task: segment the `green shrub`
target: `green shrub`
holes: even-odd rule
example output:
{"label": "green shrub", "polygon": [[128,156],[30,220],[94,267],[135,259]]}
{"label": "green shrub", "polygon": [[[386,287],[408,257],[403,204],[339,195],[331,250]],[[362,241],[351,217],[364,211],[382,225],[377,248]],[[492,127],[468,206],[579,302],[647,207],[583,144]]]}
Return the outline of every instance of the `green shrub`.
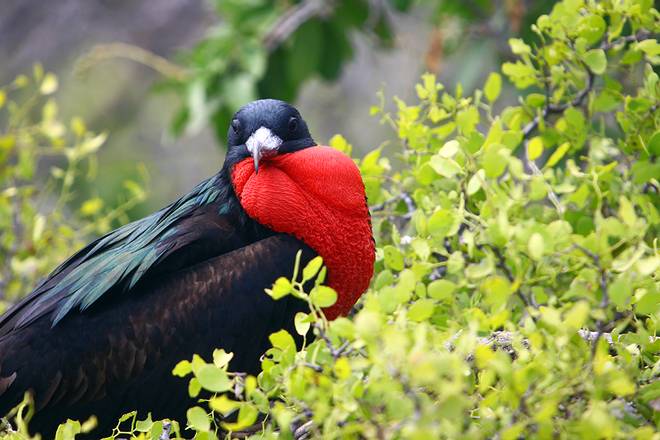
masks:
{"label": "green shrub", "polygon": [[97,166],[96,153],[106,140],[107,133],[97,134],[89,131],[81,117],[73,117],[67,124],[58,113],[58,105],[53,96],[58,87],[58,78],[52,73],[46,73],[40,65],[36,65],[31,76],[21,75],[9,84],[0,87],[0,232],[0,311],[4,311],[8,304],[30,292],[38,280],[49,273],[52,269],[70,255],[72,249],[79,249],[92,236],[108,232],[117,222],[127,222],[126,211],[144,199],[146,194],[136,182],[125,181],[126,193],[121,195],[115,207],[107,207],[102,199],[95,197],[85,200],[75,199],[75,185],[83,179],[91,180],[95,177]]}

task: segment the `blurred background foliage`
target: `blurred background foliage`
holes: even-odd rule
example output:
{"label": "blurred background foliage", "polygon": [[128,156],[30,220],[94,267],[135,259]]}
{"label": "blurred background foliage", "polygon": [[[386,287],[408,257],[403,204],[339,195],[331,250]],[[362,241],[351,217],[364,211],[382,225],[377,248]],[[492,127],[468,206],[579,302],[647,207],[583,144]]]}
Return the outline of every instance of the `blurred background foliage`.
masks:
{"label": "blurred background foliage", "polygon": [[[214,6],[218,16],[223,18],[184,59],[191,68],[189,74],[182,73],[183,81],[177,81],[176,86],[185,97],[185,104],[175,117],[173,128],[176,134],[186,129],[197,130],[210,119],[219,141],[224,140],[231,115],[243,103],[264,96],[293,102],[309,80],[337,81],[345,65],[354,59],[356,37],[364,39],[372,50],[396,50],[397,15],[420,15],[421,26],[430,28],[425,56],[398,67],[418,73],[422,69],[439,72],[446,56],[465,48],[464,33],[488,37],[502,57],[509,53],[504,42],[524,29],[529,33],[528,20],[532,20],[551,2],[479,1],[346,0],[286,2],[275,0],[253,0],[249,1],[215,1]],[[377,75],[371,78],[377,87],[381,83]],[[466,53],[475,53],[471,46]]]}
{"label": "blurred background foliage", "polygon": [[[228,116],[246,101],[258,97],[276,97],[292,100],[304,114],[318,142],[325,143],[338,132],[354,142],[358,156],[387,140],[387,134],[375,126],[368,111],[380,89],[405,99],[413,97],[411,88],[421,73],[428,70],[450,85],[460,78],[465,90],[471,90],[485,79],[484,75],[512,55],[506,41],[514,35],[530,36],[529,25],[543,10],[548,11],[554,1],[504,0],[439,1],[423,0],[289,1],[277,0],[160,0],[151,2],[64,0],[56,4],[30,0],[6,0],[0,13],[0,58],[0,83],[7,83],[39,62],[59,77],[60,112],[65,120],[83,114],[90,127],[110,134],[100,155],[103,164],[92,185],[79,181],[76,193],[81,200],[95,195],[112,207],[125,179],[140,180],[136,163],[144,163],[151,176],[169,176],[154,182],[148,201],[129,210],[131,218],[145,215],[192,187],[202,177],[214,173],[221,164]],[[516,99],[506,89],[503,99]]]}
{"label": "blurred background foliage", "polygon": [[97,195],[82,200],[76,193],[81,181],[92,182],[96,179],[98,168],[97,152],[106,141],[107,133],[95,133],[89,130],[81,117],[75,116],[67,120],[62,119],[58,104],[52,97],[59,85],[57,76],[37,64],[30,75],[21,74],[5,86],[0,84],[0,232],[0,311],[33,289],[37,282],[92,237],[107,233],[115,223],[127,223],[129,210],[146,199],[146,194],[142,188],[147,176],[142,166],[137,168],[143,172],[139,182],[128,179],[123,182],[123,187],[109,204]]}

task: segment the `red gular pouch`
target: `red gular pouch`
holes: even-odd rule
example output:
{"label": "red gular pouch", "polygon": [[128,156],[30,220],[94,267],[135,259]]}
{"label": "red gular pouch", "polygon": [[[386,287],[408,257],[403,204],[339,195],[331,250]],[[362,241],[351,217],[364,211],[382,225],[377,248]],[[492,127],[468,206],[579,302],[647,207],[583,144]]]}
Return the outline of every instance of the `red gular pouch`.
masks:
{"label": "red gular pouch", "polygon": [[328,271],[326,283],[338,292],[337,302],[323,311],[330,320],[347,314],[368,286],[373,273],[375,250],[364,186],[358,169],[352,159],[335,149],[324,146],[316,146],[290,153],[282,154],[260,160],[259,172],[255,173],[253,159],[248,158],[236,164],[232,171],[233,186],[243,208],[251,218],[277,232],[293,235],[316,251],[323,259]]}

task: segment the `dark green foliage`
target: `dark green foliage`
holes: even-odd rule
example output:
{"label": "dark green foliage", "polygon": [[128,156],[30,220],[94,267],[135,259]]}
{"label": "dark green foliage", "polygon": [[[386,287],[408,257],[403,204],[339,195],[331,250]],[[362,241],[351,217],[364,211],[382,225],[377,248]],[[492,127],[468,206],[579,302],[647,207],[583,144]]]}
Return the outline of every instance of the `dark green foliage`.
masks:
{"label": "dark green foliage", "polygon": [[[253,0],[248,2],[228,1],[215,1],[216,10],[222,21],[195,48],[183,57],[191,70],[186,80],[169,84],[178,90],[185,101],[172,122],[173,131],[178,135],[185,130],[195,130],[210,120],[221,145],[225,141],[227,127],[233,111],[244,103],[257,98],[271,98],[293,101],[306,81],[317,76],[328,81],[337,80],[343,67],[353,57],[353,45],[351,40],[356,32],[372,37],[383,49],[391,46],[395,36],[390,16],[395,13],[409,12],[414,5],[428,11],[431,22],[440,29],[444,26],[444,21],[456,17],[466,26],[473,22],[486,24],[490,16],[501,8],[500,2],[489,0],[474,2],[450,1],[439,2],[426,0],[408,1],[393,0],[371,1],[366,0],[304,1],[290,3],[271,0]],[[498,19],[515,28],[501,34],[517,34],[517,29],[529,31],[528,26],[521,26],[522,20],[531,20],[542,10],[546,10],[554,1],[535,2],[531,9],[513,2],[507,11],[508,17],[503,16]]]}

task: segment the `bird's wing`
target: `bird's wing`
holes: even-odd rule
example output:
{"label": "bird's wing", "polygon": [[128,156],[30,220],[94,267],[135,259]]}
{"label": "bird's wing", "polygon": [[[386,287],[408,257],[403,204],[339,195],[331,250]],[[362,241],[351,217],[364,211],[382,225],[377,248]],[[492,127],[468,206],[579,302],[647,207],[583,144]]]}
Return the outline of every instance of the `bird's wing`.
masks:
{"label": "bird's wing", "polygon": [[296,238],[284,235],[275,235],[185,269],[139,284],[140,295],[114,296],[111,306],[94,308],[85,314],[73,314],[52,329],[46,316],[0,339],[0,412],[6,411],[29,389],[34,390],[37,413],[30,425],[47,432],[67,417],[83,420],[93,412],[100,417],[102,425],[115,421],[122,411],[136,409],[162,417],[183,416],[187,407],[187,381],[172,376],[171,371],[180,359],[189,359],[195,352],[209,360],[213,348],[219,347],[235,354],[230,366],[233,371],[247,371],[255,375],[258,370],[259,357],[269,346],[268,335],[284,327],[293,332],[293,315],[307,307],[305,303],[290,296],[276,302],[263,292],[280,276],[290,276],[297,252],[303,250],[301,263],[305,264],[315,253]]}
{"label": "bird's wing", "polygon": [[[218,241],[204,239],[219,232],[222,228],[213,222],[220,221],[219,208],[216,202],[222,190],[217,181],[217,175],[199,184],[189,193],[168,206],[144,218],[121,227],[94,241],[76,253],[56,269],[30,294],[0,318],[0,337],[15,328],[27,325],[45,314],[52,314],[53,326],[74,308],[85,310],[107,292],[114,289],[124,291],[132,288],[149,272],[171,255],[184,247],[194,243],[205,246]],[[206,258],[212,256],[202,254]]]}

